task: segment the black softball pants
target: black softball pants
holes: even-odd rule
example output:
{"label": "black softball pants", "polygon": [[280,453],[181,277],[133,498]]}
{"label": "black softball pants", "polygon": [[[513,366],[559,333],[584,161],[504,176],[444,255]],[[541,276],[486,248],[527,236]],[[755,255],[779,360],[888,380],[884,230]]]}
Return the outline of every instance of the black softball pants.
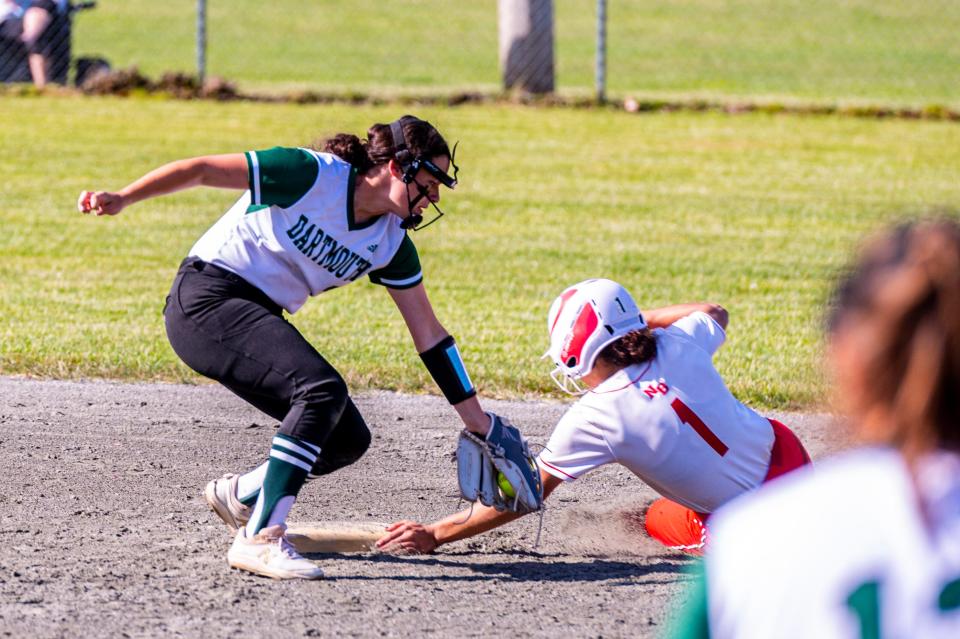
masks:
{"label": "black softball pants", "polygon": [[357,461],[368,448],[371,440],[370,431],[350,397],[343,378],[282,315],[282,309],[264,293],[234,273],[194,258],[189,258],[180,265],[164,310],[166,329],[170,343],[179,357],[196,372],[217,381],[263,412],[281,422],[279,432],[319,446],[322,450],[310,475],[326,474]]}

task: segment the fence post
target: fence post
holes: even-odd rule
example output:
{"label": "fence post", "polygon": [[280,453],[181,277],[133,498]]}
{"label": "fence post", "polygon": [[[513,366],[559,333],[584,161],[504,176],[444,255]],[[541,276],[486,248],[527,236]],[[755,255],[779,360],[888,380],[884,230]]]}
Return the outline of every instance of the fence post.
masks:
{"label": "fence post", "polygon": [[197,72],[200,85],[204,84],[206,72],[206,0],[197,0],[197,34],[196,38]]}
{"label": "fence post", "polygon": [[596,99],[599,104],[604,104],[606,100],[606,47],[607,43],[606,34],[606,0],[597,0],[597,35],[596,68]]}
{"label": "fence post", "polygon": [[498,0],[499,56],[504,88],[509,89],[515,88],[537,94],[548,93],[554,91],[554,65],[553,0]]}

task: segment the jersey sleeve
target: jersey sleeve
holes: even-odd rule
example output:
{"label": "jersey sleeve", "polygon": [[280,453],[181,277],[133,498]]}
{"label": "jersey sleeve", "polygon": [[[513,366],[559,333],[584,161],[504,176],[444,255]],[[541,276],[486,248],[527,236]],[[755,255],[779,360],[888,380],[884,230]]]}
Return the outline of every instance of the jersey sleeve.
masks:
{"label": "jersey sleeve", "polygon": [[304,149],[296,148],[275,147],[264,151],[250,151],[245,153],[248,170],[248,185],[251,195],[251,206],[277,206],[287,209],[298,201],[315,185],[319,172],[319,163],[311,153]]}
{"label": "jersey sleeve", "polygon": [[395,289],[402,289],[411,288],[421,283],[423,278],[421,266],[416,248],[409,236],[405,235],[395,255],[387,265],[369,273],[370,282]]}
{"label": "jersey sleeve", "polygon": [[726,337],[724,329],[709,315],[700,310],[680,319],[669,327],[668,330],[678,330],[690,338],[699,346],[711,355],[715,353],[725,341]]}
{"label": "jersey sleeve", "polygon": [[541,468],[552,475],[564,481],[571,481],[602,465],[616,461],[611,449],[597,426],[591,423],[584,411],[575,404],[562,417],[555,428],[545,448],[537,458]]}
{"label": "jersey sleeve", "polygon": [[686,600],[675,611],[669,621],[667,632],[663,635],[664,639],[711,639],[707,594],[707,583],[704,562],[699,560],[691,571],[693,577],[689,582]]}

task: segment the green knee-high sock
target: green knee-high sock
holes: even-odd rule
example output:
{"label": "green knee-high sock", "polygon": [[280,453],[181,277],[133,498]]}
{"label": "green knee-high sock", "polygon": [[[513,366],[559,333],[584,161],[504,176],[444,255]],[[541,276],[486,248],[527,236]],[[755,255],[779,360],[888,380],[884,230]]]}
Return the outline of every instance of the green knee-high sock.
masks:
{"label": "green knee-high sock", "polygon": [[247,526],[247,536],[251,537],[265,527],[283,523],[320,451],[319,447],[299,439],[278,433],[273,440],[262,489],[259,494],[253,514]]}
{"label": "green knee-high sock", "polygon": [[[237,497],[242,504],[251,508],[255,507],[258,498],[263,485],[264,480],[269,461],[265,461],[261,465],[249,472],[242,475],[239,479]],[[318,469],[318,465],[322,465],[323,461],[318,456],[318,461],[313,470],[308,474],[304,483],[306,484],[320,477],[323,471]]]}

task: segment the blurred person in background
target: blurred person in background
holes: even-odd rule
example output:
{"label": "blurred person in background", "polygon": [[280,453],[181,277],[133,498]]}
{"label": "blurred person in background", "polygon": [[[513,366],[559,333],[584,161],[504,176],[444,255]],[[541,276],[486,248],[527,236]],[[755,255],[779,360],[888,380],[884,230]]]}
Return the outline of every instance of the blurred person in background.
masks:
{"label": "blurred person in background", "polygon": [[0,25],[5,25],[16,21],[20,21],[20,25],[16,27],[18,34],[22,33],[22,20],[26,8],[30,6],[32,0],[0,0]]}
{"label": "blurred person in background", "polygon": [[24,11],[32,0],[0,0],[0,82],[27,82],[31,80],[27,58],[27,53],[22,40]]}
{"label": "blurred person in background", "polygon": [[858,639],[896,637],[955,639],[960,636],[960,226],[954,218],[908,222],[869,240],[837,289],[829,315],[827,352],[837,403],[863,447],[818,464],[815,471],[801,471],[721,509],[714,518],[711,543],[687,603],[674,621],[670,637]]}
{"label": "blurred person in background", "polygon": [[[713,365],[712,356],[726,340],[728,311],[714,303],[679,304],[641,312],[628,290],[608,279],[591,279],[567,288],[553,303],[546,321],[551,344],[547,354],[554,363],[553,379],[564,391],[582,396],[560,419],[538,460],[545,496],[563,483],[570,482],[603,465],[619,463],[662,495],[642,515],[645,531],[669,549],[698,555],[709,541],[709,514],[727,501],[811,461],[802,444],[788,427],[755,412],[734,397]],[[440,545],[476,535],[515,519],[518,515],[479,505],[428,525],[407,521],[393,523],[378,543],[380,548],[416,553],[430,552]]]}
{"label": "blurred person in background", "polygon": [[22,20],[24,11],[29,4],[31,0],[0,0],[0,26],[16,20]]}
{"label": "blurred person in background", "polygon": [[32,0],[24,12],[22,40],[27,49],[29,66],[35,87],[42,88],[48,83],[66,84],[70,65],[71,45],[70,4],[68,0]]}

